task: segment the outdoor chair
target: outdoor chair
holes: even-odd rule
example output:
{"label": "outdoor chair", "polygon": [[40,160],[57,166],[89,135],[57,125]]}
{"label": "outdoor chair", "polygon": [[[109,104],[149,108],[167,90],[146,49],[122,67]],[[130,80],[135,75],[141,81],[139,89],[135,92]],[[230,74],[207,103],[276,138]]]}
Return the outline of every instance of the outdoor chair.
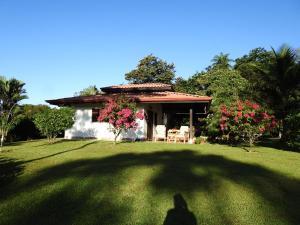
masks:
{"label": "outdoor chair", "polygon": [[189,138],[189,127],[187,126],[181,126],[178,133],[175,136],[175,142],[179,141],[183,141],[184,143],[188,142]]}
{"label": "outdoor chair", "polygon": [[164,125],[157,125],[155,129],[155,134],[154,139],[155,143],[157,140],[162,139],[165,141],[166,139],[166,126]]}
{"label": "outdoor chair", "polygon": [[174,129],[169,129],[168,132],[167,138],[167,142],[171,142],[172,141],[176,142],[176,139],[175,138],[179,131],[180,130]]}

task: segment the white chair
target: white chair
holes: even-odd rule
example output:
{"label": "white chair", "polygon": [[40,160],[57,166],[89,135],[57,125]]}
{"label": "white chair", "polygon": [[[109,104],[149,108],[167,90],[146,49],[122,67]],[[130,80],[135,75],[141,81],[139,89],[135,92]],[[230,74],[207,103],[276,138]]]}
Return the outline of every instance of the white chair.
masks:
{"label": "white chair", "polygon": [[178,133],[175,137],[175,141],[176,143],[178,139],[178,141],[183,141],[184,143],[188,142],[189,138],[189,127],[187,126],[181,126]]}
{"label": "white chair", "polygon": [[164,125],[157,125],[155,128],[155,133],[154,140],[156,141],[160,139],[163,139],[165,142],[166,138],[166,126]]}

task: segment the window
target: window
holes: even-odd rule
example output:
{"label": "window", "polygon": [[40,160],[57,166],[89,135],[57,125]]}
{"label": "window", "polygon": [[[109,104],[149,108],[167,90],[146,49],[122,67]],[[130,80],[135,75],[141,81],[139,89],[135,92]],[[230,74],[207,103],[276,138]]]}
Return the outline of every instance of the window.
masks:
{"label": "window", "polygon": [[93,108],[92,111],[92,122],[98,122],[98,120],[97,120],[99,116],[99,110],[101,109],[97,108]]}

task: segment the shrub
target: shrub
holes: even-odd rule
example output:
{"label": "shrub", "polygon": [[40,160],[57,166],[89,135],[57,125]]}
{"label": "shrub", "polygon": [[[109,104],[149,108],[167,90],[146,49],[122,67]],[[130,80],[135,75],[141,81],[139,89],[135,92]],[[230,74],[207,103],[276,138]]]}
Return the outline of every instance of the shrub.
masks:
{"label": "shrub", "polygon": [[74,115],[75,113],[73,109],[69,108],[62,108],[58,109],[55,108],[51,109],[47,109],[41,112],[36,114],[34,117],[34,122],[36,126],[40,131],[40,132],[48,138],[49,143],[53,143],[56,137],[67,129],[71,127],[73,127],[72,126],[74,122]]}
{"label": "shrub", "polygon": [[277,123],[274,116],[266,112],[259,104],[247,100],[245,101],[237,101],[230,105],[229,107],[225,105],[221,105],[220,109],[221,115],[219,122],[219,127],[223,135],[223,139],[237,141],[247,142],[251,148],[259,136],[267,131],[274,129],[277,125]]}
{"label": "shrub", "polygon": [[144,115],[142,111],[136,112],[136,104],[135,104],[133,99],[124,97],[125,96],[117,96],[119,97],[109,99],[109,100],[105,105],[100,111],[99,114],[98,121],[103,122],[107,122],[111,125],[110,128],[114,135],[114,142],[115,144],[118,137],[121,133],[122,131],[126,131],[133,128],[134,129],[136,128],[138,124],[137,125],[136,119],[144,119]]}

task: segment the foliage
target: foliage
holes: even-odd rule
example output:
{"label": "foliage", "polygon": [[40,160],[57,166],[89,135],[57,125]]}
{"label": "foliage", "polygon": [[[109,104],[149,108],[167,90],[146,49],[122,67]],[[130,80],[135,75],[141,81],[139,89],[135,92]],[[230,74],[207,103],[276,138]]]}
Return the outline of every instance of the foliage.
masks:
{"label": "foliage", "polygon": [[234,61],[233,60],[229,58],[229,54],[225,54],[221,52],[219,55],[215,55],[213,59],[211,60],[212,64],[205,69],[208,71],[216,69],[230,69],[232,67],[230,63],[230,62]]}
{"label": "foliage", "polygon": [[289,113],[285,119],[286,131],[286,140],[289,146],[294,147],[292,148],[300,147],[296,145],[300,143],[300,111],[294,112]]}
{"label": "foliage", "polygon": [[246,97],[245,89],[246,91],[248,84],[247,80],[242,77],[241,76],[238,71],[226,69],[215,69],[208,72],[199,77],[198,82],[203,88],[204,90],[202,94],[214,97],[213,98],[210,109],[209,114],[206,120],[206,131],[208,135],[212,138],[220,135],[219,126],[219,120],[221,116],[219,110],[220,104],[228,104],[238,100]]}
{"label": "foliage", "polygon": [[33,121],[36,114],[45,110],[49,109],[49,106],[45,105],[36,105],[27,104],[20,106],[22,113],[23,116],[18,124],[9,132],[8,136],[13,140],[24,140],[40,138],[42,137],[41,133],[35,125]]}
{"label": "foliage", "polygon": [[99,114],[98,121],[103,122],[108,122],[111,126],[110,128],[114,135],[115,136],[114,141],[116,143],[118,137],[121,133],[122,131],[126,131],[130,129],[134,129],[136,128],[138,124],[137,125],[136,119],[138,119],[143,120],[144,118],[143,112],[140,111],[136,113],[136,106],[134,102],[134,99],[123,97],[125,96],[117,96],[119,97],[109,99],[109,100],[105,105],[100,111]]}
{"label": "foliage", "polygon": [[69,108],[61,108],[59,109],[53,108],[51,109],[47,109],[38,113],[34,116],[34,122],[36,126],[40,131],[40,132],[48,138],[48,143],[53,143],[56,137],[64,131],[72,126],[74,122],[74,115],[75,113],[73,109]]}
{"label": "foliage", "polygon": [[212,70],[206,73],[199,77],[198,83],[203,86],[204,92],[202,93],[209,96],[213,96],[213,104],[218,106],[223,103],[233,102],[231,101],[237,100],[245,95],[245,90],[248,84],[247,80],[242,77],[239,72],[233,70],[225,69],[215,69],[217,70]]}
{"label": "foliage", "polygon": [[26,91],[24,88],[25,83],[14,78],[10,79],[6,79],[5,77],[0,77],[0,127],[1,143],[1,147],[2,147],[8,133],[21,119],[22,115],[21,116],[21,111],[18,105],[20,101],[27,98],[26,94],[25,96]]}
{"label": "foliage", "polygon": [[186,80],[181,77],[176,78],[175,81],[174,85],[174,89],[176,92],[180,92],[192,94],[202,94],[204,86],[198,82],[198,80],[201,76],[205,74],[205,72],[197,72],[192,76],[187,79]]}
{"label": "foliage", "polygon": [[148,55],[141,60],[139,62],[136,69],[135,69],[130,72],[125,74],[125,79],[131,82],[132,83],[164,83],[171,84],[175,76],[175,67],[173,63],[169,64],[165,61],[162,60],[157,57],[152,55]]}
{"label": "foliage", "polygon": [[243,78],[247,79],[249,84],[247,92],[248,92],[252,99],[258,102],[266,107],[268,106],[265,101],[269,94],[265,91],[266,83],[265,77],[264,77],[271,60],[272,54],[271,52],[266,50],[263,48],[256,48],[251,50],[248,54],[236,59],[235,62],[234,69],[238,70]]}
{"label": "foliage", "polygon": [[257,138],[267,131],[276,128],[276,121],[274,116],[269,114],[264,110],[263,110],[259,104],[247,100],[245,101],[239,101],[235,102],[229,106],[223,105],[220,106],[221,118],[219,124],[220,129],[224,135],[226,135],[229,140],[236,139],[244,142],[248,142],[250,147],[252,147]]}
{"label": "foliage", "polygon": [[268,95],[266,96],[265,100],[270,107],[274,112],[277,118],[281,121],[282,139],[287,141],[288,128],[285,124],[285,119],[291,112],[300,111],[300,64],[297,60],[297,56],[295,50],[283,44],[276,52],[273,48],[272,53],[271,61],[266,74],[265,79],[265,90]]}
{"label": "foliage", "polygon": [[101,89],[100,91],[96,86],[97,85],[90,85],[89,87],[85,88],[79,92],[77,92],[73,95],[76,96],[83,96],[96,95],[101,93]]}

